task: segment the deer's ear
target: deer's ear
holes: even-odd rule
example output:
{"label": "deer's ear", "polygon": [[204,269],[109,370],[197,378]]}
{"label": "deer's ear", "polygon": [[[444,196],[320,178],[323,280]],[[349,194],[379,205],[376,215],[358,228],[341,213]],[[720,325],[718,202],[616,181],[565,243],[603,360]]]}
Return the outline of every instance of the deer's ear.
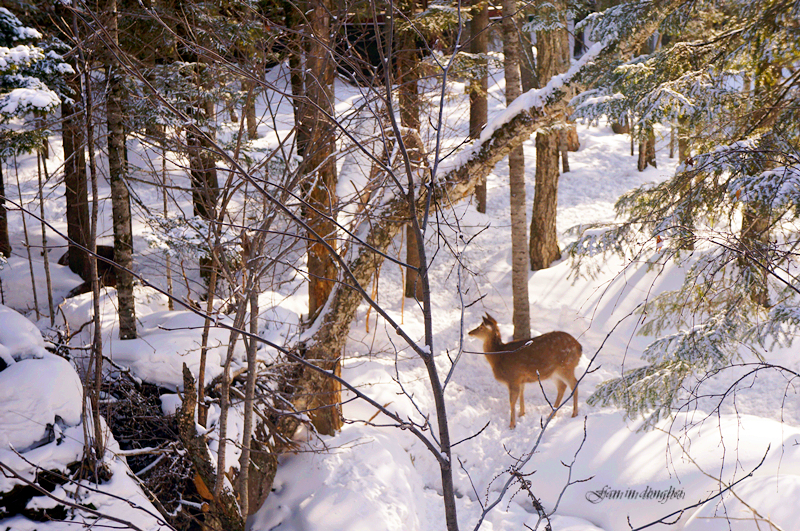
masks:
{"label": "deer's ear", "polygon": [[497,322],[487,311],[486,316],[486,322],[490,324],[495,325],[497,324]]}
{"label": "deer's ear", "polygon": [[482,319],[483,324],[487,325],[490,324],[490,320],[489,322],[487,318],[485,315]]}

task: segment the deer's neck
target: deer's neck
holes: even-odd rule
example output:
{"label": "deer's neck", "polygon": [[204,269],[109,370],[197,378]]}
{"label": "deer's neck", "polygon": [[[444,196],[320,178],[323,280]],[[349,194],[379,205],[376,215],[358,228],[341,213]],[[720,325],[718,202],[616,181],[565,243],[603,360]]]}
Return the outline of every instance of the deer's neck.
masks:
{"label": "deer's neck", "polygon": [[[505,345],[499,335],[493,335],[484,339],[484,344],[483,346],[484,352],[488,354],[505,350],[504,349]],[[490,360],[493,357],[489,356]]]}

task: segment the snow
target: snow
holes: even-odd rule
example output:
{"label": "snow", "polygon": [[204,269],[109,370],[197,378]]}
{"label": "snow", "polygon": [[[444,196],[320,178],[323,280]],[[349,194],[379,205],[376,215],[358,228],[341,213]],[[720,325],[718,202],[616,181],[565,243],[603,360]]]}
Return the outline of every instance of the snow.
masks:
{"label": "snow", "polygon": [[[82,460],[85,446],[83,419],[83,388],[77,372],[68,361],[45,350],[43,339],[32,322],[8,307],[0,305],[0,349],[10,354],[15,362],[0,371],[0,458],[3,468],[0,478],[0,494],[11,492],[14,487],[34,480],[43,469],[70,476],[69,467]],[[85,481],[69,481],[55,487],[50,494],[57,499],[92,507],[101,513],[132,522],[149,531],[165,530],[160,516],[136,482],[124,460],[116,457],[120,447],[105,428],[107,452],[104,461],[112,477],[101,486]],[[53,531],[73,529],[98,520],[95,516],[69,509],[64,520],[32,521],[20,515],[0,520],[0,528],[18,531]],[[62,504],[50,497],[38,495],[31,498],[26,505],[26,509],[51,509]],[[18,480],[8,469],[22,477]]]}
{"label": "snow", "polygon": [[253,529],[313,529],[320,531],[390,531],[402,529],[413,531],[426,529],[424,500],[416,500],[425,488],[416,472],[411,457],[391,432],[369,428],[346,427],[340,434],[328,441],[331,450],[329,454],[301,453],[289,456],[283,461],[269,498],[269,510],[262,509],[249,522]]}
{"label": "snow", "polygon": [[[48,427],[58,422],[73,426],[80,423],[83,391],[80,379],[67,360],[48,353],[41,358],[23,359],[0,372],[0,401],[4,406],[0,414],[0,425],[4,426],[0,434],[0,447],[17,449],[23,451],[45,436]],[[40,392],[19,392],[26,389]]]}
{"label": "snow", "polygon": [[[800,520],[800,507],[787,502],[800,494],[800,403],[794,383],[780,374],[763,372],[745,381],[731,401],[718,405],[713,398],[743,374],[743,370],[728,370],[703,383],[706,394],[649,430],[617,408],[590,407],[585,401],[599,384],[645,362],[645,347],[654,339],[637,335],[639,316],[632,313],[644,300],[678,285],[684,270],[670,264],[658,270],[644,260],[592,257],[596,276],[576,276],[565,259],[529,277],[533,332],[564,330],[577,338],[584,348],[579,389],[579,418],[570,418],[571,406],[561,412],[542,430],[551,408],[536,385],[527,385],[526,414],[514,430],[508,429],[508,393],[493,377],[478,342],[465,336],[487,311],[497,318],[505,340],[511,336],[511,269],[507,165],[502,161],[488,178],[488,214],[479,214],[469,200],[441,213],[425,243],[432,262],[434,356],[441,376],[453,369],[445,394],[453,448],[453,468],[460,527],[472,530],[487,503],[503,497],[482,523],[482,530],[520,529],[538,523],[533,501],[513,481],[505,491],[510,469],[517,466],[551,516],[553,529],[571,531],[615,531],[645,524],[696,503],[672,525],[655,525],[654,529],[712,531],[756,529],[753,511],[788,530]],[[339,434],[302,443],[298,452],[282,455],[272,494],[248,523],[251,530],[441,530],[444,526],[440,472],[436,459],[414,435],[389,426],[392,422],[364,401],[348,401],[343,410],[348,422]],[[78,376],[70,362],[47,352],[40,332],[49,326],[44,285],[36,283],[41,320],[35,325],[11,309],[0,306],[0,355],[8,367],[0,372],[0,461],[33,477],[30,466],[10,450],[11,445],[39,467],[61,470],[82,457],[83,441]],[[104,289],[100,303],[104,352],[120,370],[129,369],[134,377],[173,390],[181,390],[183,362],[197,375],[203,318],[187,309],[168,310],[165,297],[151,288],[136,287],[139,339],[118,341],[115,289]],[[615,200],[629,189],[669,177],[678,163],[666,157],[664,132],[659,132],[658,167],[638,173],[627,136],[614,135],[607,126],[579,127],[581,150],[570,154],[571,172],[560,176],[558,228],[562,249],[573,225],[613,221]],[[342,374],[347,381],[398,416],[425,425],[428,437],[437,421],[423,363],[397,339],[396,331],[372,311],[367,333],[367,306],[362,305],[351,328]],[[298,341],[301,317],[307,312],[302,278],[273,284],[259,296],[261,335],[278,345]],[[32,316],[34,308],[19,212],[11,210],[8,216],[15,254],[0,273],[5,304]],[[400,268],[386,261],[381,271],[376,297],[387,313],[415,341],[424,337],[424,323],[415,305],[401,299]],[[148,219],[140,211],[134,222],[135,271],[164,286],[163,258],[144,238]],[[368,159],[355,151],[340,160],[339,194],[351,196],[366,183]],[[443,154],[465,136],[466,96],[456,95],[446,100]],[[76,333],[92,316],[91,297],[87,294],[63,302],[55,320]],[[109,458],[114,478],[104,489],[148,507],[120,459]],[[86,491],[86,501],[149,529],[159,527],[146,513]],[[279,132],[262,125],[257,147],[267,149],[290,133],[292,108],[284,101],[270,102],[278,113]],[[211,328],[207,381],[219,375],[230,335],[222,326]],[[36,209],[35,159],[22,156],[19,162],[22,196],[29,209]],[[240,406],[233,407],[228,420],[227,462],[237,466],[242,421]],[[50,265],[57,302],[81,280],[55,262],[54,250]],[[495,80],[489,90],[493,120],[486,137],[510,116],[502,101],[502,80]],[[800,372],[800,361],[791,349],[778,347],[763,354],[766,360]],[[0,521],[0,529],[64,529],[63,522],[32,523],[17,517]],[[338,113],[358,105],[359,90],[337,83]],[[535,149],[532,140],[525,143],[528,198],[534,197]],[[131,140],[132,167],[146,168],[152,154]],[[197,296],[203,284],[191,274],[186,287],[178,286],[178,297]],[[136,192],[143,203],[160,208],[160,194],[144,186]],[[161,402],[165,415],[177,411],[180,396],[163,392]],[[47,219],[64,219],[60,201],[45,201]],[[71,340],[73,345],[90,345],[92,332],[89,324]],[[101,207],[100,234],[110,235],[110,206]],[[534,92],[518,100],[520,108],[538,105],[543,93]],[[471,154],[469,147],[444,161],[450,169]],[[177,195],[176,204],[186,218],[191,211],[190,198]],[[42,256],[33,255],[34,277],[44,279]],[[219,448],[218,430],[208,430],[211,452]],[[57,167],[60,150],[56,140],[47,164]],[[39,244],[38,227],[29,224],[33,249]],[[552,401],[555,385],[545,381],[543,390]],[[782,192],[791,193],[796,183],[793,173]],[[367,138],[375,132],[366,125],[356,133]],[[442,237],[453,243],[453,254],[441,247]],[[0,477],[0,491],[7,491],[12,480]],[[264,348],[258,355],[271,360],[275,350]],[[209,408],[211,425],[218,419],[219,409]],[[64,240],[50,234],[50,246],[62,245]],[[53,197],[64,195],[60,183],[51,190]],[[237,345],[234,363],[240,363],[243,345]],[[392,252],[401,253],[404,243],[398,239]],[[179,165],[171,161],[168,171],[180,173]],[[53,441],[46,438],[48,425],[53,426]],[[739,481],[721,496],[705,500]],[[349,206],[344,222],[357,211]],[[277,83],[277,68],[268,79]]]}
{"label": "snow", "polygon": [[[173,390],[183,389],[182,365],[186,364],[197,378],[199,372],[204,318],[197,314],[186,310],[166,311],[166,297],[152,289],[137,287],[135,291],[137,316],[137,339],[119,340],[118,324],[116,320],[116,289],[104,288],[101,298],[102,334],[106,354],[114,363],[129,369],[136,378]],[[223,315],[217,323],[212,323],[209,333],[205,381],[209,382],[221,373],[230,340],[230,331],[217,324],[232,324],[232,319]],[[67,300],[61,308],[71,329],[76,330],[85,323],[92,310],[91,292]],[[243,342],[237,341],[234,352],[234,368],[244,356]],[[92,326],[85,328],[82,337],[87,342],[91,341]]]}

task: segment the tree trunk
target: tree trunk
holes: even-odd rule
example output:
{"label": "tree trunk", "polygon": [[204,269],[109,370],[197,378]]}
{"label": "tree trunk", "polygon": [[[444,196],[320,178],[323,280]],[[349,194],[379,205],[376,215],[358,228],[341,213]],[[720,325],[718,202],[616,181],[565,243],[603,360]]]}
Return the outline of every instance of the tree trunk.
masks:
{"label": "tree trunk", "polygon": [[[418,92],[419,64],[419,53],[416,41],[416,33],[409,28],[404,31],[398,31],[396,36],[397,50],[397,67],[398,103],[401,125],[419,132],[420,124],[420,98]],[[406,232],[406,262],[410,267],[406,269],[404,292],[405,297],[422,300],[422,284],[419,280],[418,273],[420,266],[420,257],[414,232],[410,228]],[[416,172],[422,165],[423,154],[424,150],[418,133],[414,135],[408,134],[403,135],[402,140],[412,164],[412,171]],[[416,4],[415,0],[411,0],[401,4],[401,9],[408,19],[413,19],[416,9]]]}
{"label": "tree trunk", "polygon": [[530,247],[531,270],[539,270],[549,267],[552,262],[560,258],[560,251],[558,247],[556,224],[556,215],[559,171],[558,166],[558,134],[540,134],[536,134],[536,143],[537,165],[534,201],[531,226]]}
{"label": "tree trunk", "polygon": [[[184,387],[183,402],[176,416],[180,438],[195,468],[196,474],[195,483],[200,482],[209,492],[215,484],[216,480],[216,469],[210,457],[211,455],[205,437],[197,434],[195,419],[195,413],[197,405],[195,384],[192,373],[184,363],[183,368],[183,379]],[[219,496],[211,501],[213,505],[210,511],[206,515],[205,525],[212,530],[223,531],[243,531],[245,522],[239,510],[234,493],[224,486]]]}
{"label": "tree trunk", "polygon": [[752,302],[765,308],[769,307],[769,303],[767,279],[767,272],[755,262],[765,264],[769,263],[769,255],[770,216],[764,207],[758,204],[748,203],[743,210],[741,233],[741,253],[740,266],[745,272],[745,278]]}
{"label": "tree trunk", "polygon": [[[73,272],[81,276],[84,281],[90,281],[89,266],[89,256],[77,246],[89,247],[89,235],[90,227],[87,178],[82,113],[79,103],[70,103],[63,101],[61,106],[62,124],[62,143],[64,155],[64,176],[67,226],[67,234],[70,241],[68,248],[68,265]],[[78,94],[80,89],[79,83],[72,82],[71,86]],[[77,65],[73,62],[73,67],[77,71]]]}
{"label": "tree trunk", "polygon": [[244,105],[244,110],[247,132],[249,140],[254,140],[258,138],[258,122],[256,114],[256,108],[255,104],[257,96],[256,91],[256,85],[253,81],[247,80],[243,82],[244,87],[242,88],[247,92]]}
{"label": "tree trunk", "polygon": [[[529,247],[531,270],[540,270],[548,267],[561,256],[558,244],[556,222],[559,170],[559,131],[539,132],[536,138],[536,181],[531,222]],[[546,84],[553,76],[567,71],[570,62],[569,39],[566,26],[567,22],[563,15],[558,15],[563,27],[549,31],[539,31],[537,35],[537,74],[541,84]]]}
{"label": "tree trunk", "polygon": [[519,19],[519,30],[521,50],[520,63],[520,68],[522,91],[526,92],[533,89],[542,87],[536,69],[536,56],[534,55],[532,37],[530,31],[523,31],[522,26],[527,22],[528,14],[531,10],[530,6],[523,11],[524,16]]}
{"label": "tree trunk", "polygon": [[[470,138],[475,139],[479,138],[482,130],[486,125],[488,117],[488,62],[485,57],[488,52],[488,24],[489,20],[488,13],[488,3],[484,0],[473,0],[471,30],[470,53],[480,56],[477,76],[470,81],[470,121],[469,132]],[[476,208],[478,212],[486,213],[486,183],[485,178],[478,182],[475,188]]]}
{"label": "tree trunk", "polygon": [[[396,83],[398,87],[398,104],[401,123],[404,127],[420,130],[420,97],[418,91],[419,67],[420,52],[416,42],[417,34],[413,29],[408,28],[404,31],[396,31],[395,40],[397,49],[396,54],[397,72]],[[404,0],[399,7],[408,19],[412,19],[416,10],[416,2],[412,0]]]}
{"label": "tree trunk", "polygon": [[[213,118],[213,102],[207,101],[194,101],[191,110],[194,119],[203,126],[205,134],[212,138],[208,139],[189,128],[186,133],[193,202],[193,214],[213,222],[217,217],[216,211],[219,194],[219,184],[215,158],[213,154],[214,133],[210,125]],[[194,73],[193,83],[199,88],[203,87],[209,83],[206,79],[208,66],[198,64]]]}
{"label": "tree trunk", "polygon": [[656,167],[655,143],[655,135],[652,127],[647,127],[641,134],[639,146],[639,156],[637,166],[638,171],[644,171],[648,165],[651,166]]}
{"label": "tree trunk", "polygon": [[[312,322],[326,303],[335,284],[338,274],[336,265],[321,238],[335,250],[337,246],[336,232],[337,198],[336,191],[337,179],[335,159],[335,131],[332,120],[334,115],[334,71],[330,56],[332,3],[328,0],[309,0],[309,33],[306,40],[306,72],[303,79],[305,96],[317,105],[302,105],[299,139],[303,137],[309,140],[302,148],[303,160],[301,170],[305,177],[306,197],[305,219],[309,229],[309,239],[307,247],[307,261],[309,280],[309,306],[308,323]],[[341,427],[339,384],[327,378],[323,385],[326,389],[313,398],[323,405],[308,413],[319,433],[331,435]],[[315,354],[312,356],[335,372],[340,370],[340,351]],[[308,378],[316,378],[311,374],[306,374]]]}
{"label": "tree trunk", "polygon": [[0,161],[0,254],[6,258],[11,256],[12,249],[10,243],[8,230],[7,211],[5,204],[5,196],[6,198],[4,178],[2,170],[2,161]]}
{"label": "tree trunk", "polygon": [[[251,337],[246,341],[247,353],[247,375],[245,391],[242,448],[239,466],[239,490],[241,512],[246,517],[253,513],[259,507],[251,507],[249,495],[250,490],[249,485],[250,460],[253,432],[255,388],[257,372],[257,355],[256,341]],[[250,309],[249,333],[258,336],[258,294],[257,283],[253,283],[252,276],[248,297]],[[257,274],[251,268],[251,275]],[[252,260],[248,253],[245,257]]]}
{"label": "tree trunk", "polygon": [[[120,68],[111,52],[106,63],[108,94],[106,103],[108,132],[107,138],[109,177],[111,192],[113,228],[114,234],[114,260],[119,267],[116,270],[119,324],[119,336],[121,340],[137,338],[136,328],[135,305],[133,289],[132,260],[133,248],[129,191],[126,182],[127,165],[123,121],[122,102],[124,97]],[[117,0],[109,0],[106,6],[106,13],[110,16],[107,29],[110,39],[116,44],[118,40],[117,21]]]}
{"label": "tree trunk", "polygon": [[[524,152],[521,144],[513,149],[509,155],[509,172],[511,219],[512,261],[512,284],[514,339],[524,339],[530,337],[530,312],[528,292],[528,256]],[[503,0],[502,6],[503,14],[502,30],[503,36],[504,65],[506,85],[506,101],[509,106],[521,93],[520,66],[520,46],[518,30],[514,18],[516,11],[516,0]]]}
{"label": "tree trunk", "polygon": [[568,155],[569,151],[568,147],[567,130],[561,129],[558,133],[558,148],[561,156],[562,162],[562,173],[567,173],[570,171],[569,160]]}

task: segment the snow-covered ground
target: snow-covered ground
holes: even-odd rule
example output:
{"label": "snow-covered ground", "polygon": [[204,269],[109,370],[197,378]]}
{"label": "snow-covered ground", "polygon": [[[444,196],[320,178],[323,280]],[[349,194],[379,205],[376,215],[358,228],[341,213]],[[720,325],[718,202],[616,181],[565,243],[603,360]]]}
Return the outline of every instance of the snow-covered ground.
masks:
{"label": "snow-covered ground", "polygon": [[[653,528],[698,531],[744,530],[797,528],[800,512],[790,501],[800,493],[800,399],[794,386],[778,375],[764,374],[748,379],[733,399],[716,409],[712,400],[702,400],[651,430],[640,430],[642,421],[613,408],[589,407],[585,400],[600,383],[640,364],[642,350],[652,339],[636,335],[637,319],[630,314],[646,298],[679,284],[683,270],[670,265],[658,270],[612,257],[598,263],[599,273],[591,278],[575,276],[567,259],[528,277],[533,333],[562,330],[574,335],[584,347],[579,392],[579,417],[571,418],[567,408],[542,430],[550,407],[534,384],[528,385],[527,412],[510,431],[507,388],[495,381],[476,341],[465,334],[488,312],[499,321],[504,338],[511,338],[511,280],[508,175],[505,161],[489,177],[487,214],[479,214],[468,200],[444,212],[428,233],[427,250],[433,261],[431,270],[436,362],[444,378],[460,351],[461,355],[445,392],[453,449],[459,523],[462,529],[472,529],[481,521],[483,508],[501,499],[481,522],[484,530],[536,528],[538,517],[531,498],[517,480],[508,485],[510,467],[518,467],[551,518],[553,529],[561,531],[614,531],[638,527],[665,518]],[[437,461],[413,435],[396,429],[376,427],[386,419],[364,402],[348,401],[343,410],[348,421],[339,435],[322,440],[327,451],[283,455],[271,496],[249,523],[254,531],[288,530],[434,531],[445,527]],[[80,432],[79,404],[66,399],[54,404],[53,396],[67,397],[59,388],[78,383],[70,364],[43,351],[41,337],[15,313],[0,307],[0,356],[11,366],[0,373],[0,396],[39,428],[29,432],[13,423],[20,422],[0,410],[0,462],[20,464],[9,448],[21,451],[42,439],[46,424]],[[668,159],[663,140],[658,151],[659,168],[637,172],[628,139],[603,126],[579,128],[581,150],[570,154],[571,172],[560,176],[558,226],[564,244],[569,226],[614,219],[613,204],[623,191],[670,176],[677,161]],[[367,332],[367,307],[363,304],[352,327],[342,374],[352,384],[399,415],[435,425],[433,404],[423,365],[373,311]],[[164,297],[144,287],[136,293],[141,337],[133,342],[115,341],[114,289],[106,290],[102,315],[106,354],[136,377],[177,389],[182,362],[196,369],[200,337],[198,316],[182,310],[168,311]],[[305,291],[299,279],[261,295],[262,331],[278,344],[295,336],[305,305]],[[33,295],[19,212],[9,215],[14,256],[0,273],[5,305],[33,316]],[[411,337],[423,337],[422,317],[411,301],[402,302],[400,267],[386,262],[379,275],[378,300]],[[24,390],[2,383],[25,364],[34,364],[37,386],[49,378],[57,380],[53,394],[19,401]],[[445,107],[450,141],[464,134],[469,104],[460,83],[454,83]],[[163,287],[163,269],[143,238],[142,217],[135,221],[136,270]],[[64,304],[59,320],[68,322],[73,332],[91,318],[91,299],[87,294]],[[37,210],[35,159],[21,157],[18,172],[24,201]],[[53,249],[50,263],[56,303],[81,280],[53,262],[62,254]],[[46,218],[65,233],[63,186],[50,186],[45,203]],[[33,255],[42,331],[49,326],[40,254]],[[217,376],[228,332],[216,330],[207,377]],[[789,348],[764,353],[766,359],[800,372],[800,362]],[[532,203],[535,174],[534,140],[525,143],[528,204]],[[341,160],[341,182],[364,182],[357,162]],[[359,98],[357,91],[339,82],[336,87],[342,113]],[[141,202],[159,207],[161,199],[154,187],[136,187]],[[502,79],[490,87],[490,112],[502,111]],[[709,392],[722,390],[740,373],[730,372],[708,382]],[[275,145],[276,136],[262,125],[260,147]],[[34,529],[17,519],[0,521],[0,528]],[[124,514],[148,530],[159,524],[129,512]],[[289,124],[292,108],[285,102],[277,107],[283,124]],[[113,491],[125,498],[137,488],[132,482]],[[59,140],[53,138],[51,167],[58,166]],[[141,167],[148,166],[144,149],[131,149]],[[28,222],[31,242],[38,238],[38,223]],[[53,522],[36,524],[35,529],[61,529]],[[554,384],[545,381],[544,390],[554,400]],[[64,241],[51,233],[49,245],[63,245]],[[88,326],[74,341],[88,342]],[[110,222],[104,221],[100,233],[110,236]],[[724,495],[700,504],[722,490]],[[26,348],[37,353],[18,356]],[[191,211],[188,198],[181,205]]]}

